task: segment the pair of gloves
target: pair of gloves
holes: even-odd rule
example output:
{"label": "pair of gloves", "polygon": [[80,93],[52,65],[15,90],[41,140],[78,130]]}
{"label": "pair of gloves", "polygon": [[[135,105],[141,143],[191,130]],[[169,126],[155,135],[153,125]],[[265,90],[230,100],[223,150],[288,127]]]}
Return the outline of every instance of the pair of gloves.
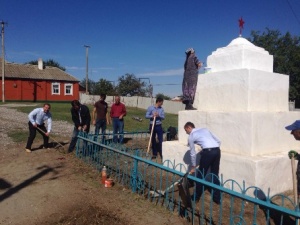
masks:
{"label": "pair of gloves", "polygon": [[288,152],[288,157],[291,159],[293,156],[297,161],[298,159],[298,154],[299,156],[298,152],[297,152],[293,150],[292,150]]}

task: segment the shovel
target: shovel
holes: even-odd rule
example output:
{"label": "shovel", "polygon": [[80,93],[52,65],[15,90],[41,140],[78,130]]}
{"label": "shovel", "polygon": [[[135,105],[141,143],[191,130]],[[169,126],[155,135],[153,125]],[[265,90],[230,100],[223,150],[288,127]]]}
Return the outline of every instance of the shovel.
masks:
{"label": "shovel", "polygon": [[164,190],[160,190],[150,191],[149,194],[154,198],[158,197],[163,196],[171,190],[169,189],[171,189],[180,182],[182,182],[180,181],[184,178],[180,178],[180,179],[171,184],[171,185]]}
{"label": "shovel", "polygon": [[153,122],[151,130],[150,137],[148,145],[148,147],[146,155],[148,156],[150,148],[152,137],[155,124],[156,118],[154,115]]}
{"label": "shovel", "polygon": [[[48,137],[58,144],[59,146],[63,148],[63,150],[65,150],[63,145],[56,140],[52,137],[48,136]],[[38,127],[35,127],[40,131],[45,135],[47,134],[43,131],[43,130]]]}

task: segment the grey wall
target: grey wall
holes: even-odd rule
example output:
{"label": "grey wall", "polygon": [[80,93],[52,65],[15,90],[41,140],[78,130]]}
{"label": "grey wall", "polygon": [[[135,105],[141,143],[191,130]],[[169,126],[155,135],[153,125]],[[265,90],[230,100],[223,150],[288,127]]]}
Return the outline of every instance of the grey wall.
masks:
{"label": "grey wall", "polygon": [[[136,96],[130,97],[125,97],[121,96],[121,102],[130,107],[135,107],[139,108],[146,109],[151,105],[155,104],[155,98],[143,97]],[[185,105],[180,102],[174,101],[164,100],[163,107],[165,112],[167,113],[178,114],[179,111],[184,110],[185,106]],[[99,95],[86,95],[85,93],[81,93],[80,96],[80,102],[83,104],[90,104],[92,105],[101,98]],[[111,96],[107,96],[106,101],[110,106],[113,102],[115,97]]]}

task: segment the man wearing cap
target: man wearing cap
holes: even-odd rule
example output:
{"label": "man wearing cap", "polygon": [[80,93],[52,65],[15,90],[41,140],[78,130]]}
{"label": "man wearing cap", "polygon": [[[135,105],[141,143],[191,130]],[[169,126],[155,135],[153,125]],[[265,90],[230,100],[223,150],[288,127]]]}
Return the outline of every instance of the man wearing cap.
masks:
{"label": "man wearing cap", "polygon": [[[291,133],[294,137],[295,139],[299,141],[300,139],[300,120],[296,120],[293,124],[290,125],[285,127],[287,130],[291,131]],[[297,183],[298,195],[300,192],[300,165],[299,160],[298,162],[296,176],[297,174]],[[300,158],[298,152],[293,150],[292,150],[288,152],[288,155],[290,159],[293,157],[297,160]]]}
{"label": "man wearing cap", "polygon": [[195,110],[197,109],[193,107],[194,98],[197,86],[198,76],[198,69],[200,69],[202,65],[202,64],[197,58],[195,54],[195,50],[192,48],[190,48],[186,50],[186,59],[184,65],[184,73],[182,85],[182,90],[183,94],[182,103],[186,105],[185,109],[188,110]]}
{"label": "man wearing cap", "polygon": [[[202,148],[200,161],[199,166],[199,171],[196,176],[201,179],[205,178],[208,172],[209,167],[210,169],[210,173],[215,176],[212,177],[214,185],[215,184],[220,186],[220,182],[218,178],[219,174],[219,168],[221,155],[220,146],[221,142],[217,137],[206,128],[195,128],[195,125],[191,122],[187,122],[184,126],[185,131],[189,135],[188,142],[190,148],[191,164],[191,168],[190,173],[194,173],[196,166],[197,162],[196,161],[196,157],[195,144],[199,145]],[[194,197],[196,201],[200,201],[199,200],[203,192],[203,184],[196,182],[196,192]],[[213,201],[219,205],[221,198],[219,190],[213,190]]]}

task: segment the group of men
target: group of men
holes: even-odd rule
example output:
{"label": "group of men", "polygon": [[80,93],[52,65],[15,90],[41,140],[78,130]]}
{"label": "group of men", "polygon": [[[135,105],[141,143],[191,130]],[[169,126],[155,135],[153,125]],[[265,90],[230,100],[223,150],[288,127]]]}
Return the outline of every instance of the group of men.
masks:
{"label": "group of men", "polygon": [[[104,143],[107,124],[108,126],[112,120],[113,130],[113,142],[122,144],[124,141],[124,118],[126,115],[126,107],[120,100],[120,96],[115,96],[115,100],[111,107],[109,114],[108,111],[108,105],[106,101],[106,94],[100,94],[100,100],[94,103],[94,107],[91,116],[89,108],[85,105],[81,104],[78,100],[73,100],[71,103],[71,107],[70,111],[74,127],[69,147],[67,152],[72,152],[76,146],[78,133],[81,131],[89,133],[90,129],[91,119],[94,126],[95,126],[95,136],[102,134],[102,143]],[[52,126],[52,116],[50,112],[51,106],[49,103],[45,103],[42,108],[37,108],[30,112],[28,116],[29,135],[26,146],[25,151],[30,152],[32,151],[31,147],[37,131],[43,136],[44,143],[43,144],[43,148],[49,148],[49,136]],[[155,159],[158,153],[162,158],[162,146],[163,136],[162,121],[165,117],[163,107],[162,109],[163,99],[157,97],[155,105],[149,107],[146,113],[146,118],[150,119],[150,131],[153,125],[152,145],[153,155]],[[159,141],[160,142],[156,143],[156,136]],[[45,125],[45,121],[47,121],[47,129]]]}
{"label": "group of men", "polygon": [[[95,134],[98,135],[100,131],[104,136],[107,124],[110,124],[110,119],[111,117],[113,125],[113,141],[116,143],[123,143],[123,136],[124,122],[123,117],[126,116],[126,108],[124,104],[120,102],[120,97],[115,95],[115,101],[111,108],[110,114],[110,118],[108,114],[108,105],[105,101],[106,97],[105,93],[100,95],[100,100],[94,104],[94,108],[92,112],[92,122],[95,127]],[[37,130],[43,137],[43,148],[49,148],[49,136],[52,126],[52,115],[50,111],[51,107],[50,103],[45,103],[42,108],[37,108],[30,112],[28,116],[29,121],[28,123],[29,131],[29,135],[26,146],[25,151],[29,153],[32,151],[31,147],[36,135]],[[72,152],[76,145],[78,133],[81,131],[89,133],[90,129],[91,120],[91,116],[89,108],[85,105],[81,104],[78,100],[71,101],[71,106],[72,106],[70,110],[73,123],[74,123],[74,127],[71,140],[69,145],[68,152]],[[46,129],[45,122],[47,120],[47,127]]]}
{"label": "group of men", "polygon": [[[205,179],[209,169],[212,176],[211,179],[214,184],[219,185],[219,169],[221,154],[220,146],[221,142],[211,131],[206,128],[196,128],[192,122],[188,122],[184,125],[184,129],[188,135],[188,144],[190,148],[190,152],[191,164],[190,173],[195,173],[197,166],[201,173],[197,172],[197,178]],[[45,103],[43,107],[34,109],[28,116],[29,135],[26,147],[26,152],[31,152],[31,146],[36,135],[36,130],[43,135],[43,148],[49,148],[48,142],[52,124],[52,117],[50,111],[51,107],[49,103]],[[155,105],[148,107],[145,117],[150,120],[149,131],[152,132],[152,159],[154,159],[159,155],[162,159],[162,146],[163,136],[162,121],[165,117],[164,109],[162,108],[163,102],[163,98],[157,98]],[[82,104],[77,100],[71,101],[71,113],[74,124],[74,129],[68,151],[71,152],[75,147],[77,140],[77,136],[79,131],[89,132],[90,128],[91,118],[90,112],[88,107]],[[115,102],[111,108],[110,115],[113,125],[113,141],[116,143],[123,143],[124,137],[124,116],[126,116],[126,108],[124,104],[120,102],[120,97],[116,95]],[[95,103],[92,115],[92,122],[95,127],[95,134],[105,134],[106,127],[110,122],[108,114],[108,105],[105,101],[106,95],[101,93],[100,100]],[[289,130],[296,140],[300,140],[300,120],[296,120],[293,124],[285,127]],[[195,195],[193,197],[194,200],[198,201],[204,190],[203,185],[197,182]],[[213,196],[213,201],[218,204],[220,203],[220,191],[214,189]],[[200,162],[196,162],[196,157],[197,153],[195,149],[195,144],[200,146],[202,150],[201,153]],[[287,154],[291,158],[300,159],[298,152],[292,150]],[[300,193],[300,164],[298,163],[297,173],[298,185],[298,193]],[[47,121],[47,129],[45,126],[45,121]]]}

